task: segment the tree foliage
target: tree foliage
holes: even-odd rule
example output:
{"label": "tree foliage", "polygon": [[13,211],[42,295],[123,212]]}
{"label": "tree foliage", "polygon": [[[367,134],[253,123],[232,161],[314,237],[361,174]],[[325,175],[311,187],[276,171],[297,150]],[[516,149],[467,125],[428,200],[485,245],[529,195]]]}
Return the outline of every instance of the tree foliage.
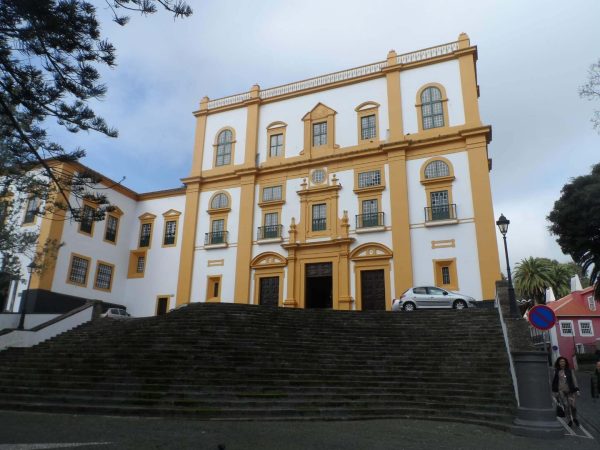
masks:
{"label": "tree foliage", "polygon": [[561,263],[555,260],[544,258],[529,257],[516,264],[514,277],[517,293],[523,298],[532,300],[536,304],[540,304],[545,303],[545,294],[547,287],[552,289],[557,299],[566,296],[570,291],[570,281],[573,276],[581,274],[581,269],[575,263]]}
{"label": "tree foliage", "polygon": [[[94,220],[102,220],[110,207],[105,196],[95,188],[101,180],[98,175],[87,170],[65,173],[64,166],[56,162],[75,162],[86,154],[83,148],[66,149],[46,132],[49,121],[54,121],[71,133],[96,131],[109,137],[117,137],[117,131],[96,114],[89,105],[90,100],[101,99],[108,89],[101,81],[98,69],[103,66],[114,67],[116,62],[115,47],[102,36],[95,5],[86,0],[0,0],[0,197],[5,207],[4,217],[0,224],[0,251],[4,266],[18,254],[23,254],[36,242],[31,232],[22,232],[9,211],[18,211],[29,197],[35,196],[43,201],[35,214],[41,215],[58,210],[65,211],[64,219],[81,220],[82,201],[86,199],[97,203]],[[150,14],[156,12],[158,4],[177,17],[186,17],[192,14],[190,7],[181,0],[97,0],[101,5],[110,7],[115,23],[125,25],[129,18],[120,11]]]}
{"label": "tree foliage", "polygon": [[[591,101],[600,100],[600,58],[598,61],[590,66],[588,70],[588,82],[583,85],[579,88],[579,95],[583,98],[585,98]],[[591,120],[595,129],[600,133],[600,110],[595,110]]]}
{"label": "tree foliage", "polygon": [[563,252],[570,255],[576,263],[582,267],[584,273],[589,273],[590,282],[595,285],[595,299],[600,299],[600,179],[600,163],[593,166],[590,174],[577,177],[573,179],[562,188],[560,197],[555,203],[553,209],[547,218],[551,223],[549,229],[554,235],[558,236],[557,241]]}

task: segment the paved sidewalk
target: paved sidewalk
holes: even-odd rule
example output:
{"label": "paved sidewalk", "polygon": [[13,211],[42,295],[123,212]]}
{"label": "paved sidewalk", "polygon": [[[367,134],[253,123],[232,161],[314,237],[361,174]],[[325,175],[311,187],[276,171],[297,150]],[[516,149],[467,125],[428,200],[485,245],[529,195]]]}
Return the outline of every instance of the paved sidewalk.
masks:
{"label": "paved sidewalk", "polygon": [[554,450],[599,450],[598,441],[570,436],[554,441],[518,437],[505,432],[479,426],[429,421],[401,420],[346,421],[328,422],[261,422],[201,421],[169,419],[131,418],[12,412],[0,411],[0,450],[18,449],[23,450],[31,449],[68,448],[99,450],[108,449],[176,449],[225,450],[314,450],[382,449],[475,450],[547,450],[550,446]]}

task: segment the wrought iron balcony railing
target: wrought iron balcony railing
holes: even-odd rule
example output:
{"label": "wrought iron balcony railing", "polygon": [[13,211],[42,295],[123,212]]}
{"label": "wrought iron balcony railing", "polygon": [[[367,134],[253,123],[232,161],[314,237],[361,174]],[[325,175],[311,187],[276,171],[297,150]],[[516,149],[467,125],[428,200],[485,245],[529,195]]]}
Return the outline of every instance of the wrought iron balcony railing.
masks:
{"label": "wrought iron balcony railing", "polygon": [[322,231],[327,229],[327,225],[325,217],[321,219],[312,219],[312,231]]}
{"label": "wrought iron balcony railing", "polygon": [[210,245],[223,244],[227,243],[228,236],[228,232],[226,231],[219,231],[215,232],[205,233],[205,245]]}
{"label": "wrought iron balcony railing", "polygon": [[148,235],[143,235],[145,236],[141,236],[139,242],[139,246],[140,248],[145,247],[149,247],[150,243],[150,236]]}
{"label": "wrought iron balcony railing", "polygon": [[258,227],[257,234],[257,240],[268,239],[272,239],[281,238],[283,230],[283,225],[274,225],[268,226]]}
{"label": "wrought iron balcony railing", "polygon": [[380,227],[384,226],[384,212],[378,212],[374,213],[368,213],[364,214],[356,215],[356,229],[375,227]]}
{"label": "wrought iron balcony railing", "polygon": [[444,205],[432,207],[425,207],[425,221],[428,222],[442,220],[454,220],[457,218],[456,211],[456,204],[447,204],[449,205]]}

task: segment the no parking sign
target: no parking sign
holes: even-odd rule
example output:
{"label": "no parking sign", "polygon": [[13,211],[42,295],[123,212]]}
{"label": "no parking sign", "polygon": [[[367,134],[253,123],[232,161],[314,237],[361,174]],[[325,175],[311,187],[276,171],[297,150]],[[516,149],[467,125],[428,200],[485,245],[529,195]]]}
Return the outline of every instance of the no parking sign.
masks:
{"label": "no parking sign", "polygon": [[543,305],[536,305],[529,311],[528,315],[528,319],[531,325],[536,328],[542,330],[547,330],[551,328],[555,325],[556,321],[556,316],[553,310],[547,306]]}

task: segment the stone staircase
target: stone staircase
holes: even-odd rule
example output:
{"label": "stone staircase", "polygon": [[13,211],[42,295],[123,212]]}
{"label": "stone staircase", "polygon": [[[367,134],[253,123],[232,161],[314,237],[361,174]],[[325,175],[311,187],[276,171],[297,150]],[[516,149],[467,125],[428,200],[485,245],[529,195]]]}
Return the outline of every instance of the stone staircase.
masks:
{"label": "stone staircase", "polygon": [[243,419],[247,420],[405,418],[459,421],[509,429],[516,406],[506,351],[496,310],[469,309],[460,311],[416,311],[409,313],[371,312],[345,312],[325,310],[299,310],[227,304],[193,304],[164,316],[122,321],[103,319],[86,324],[30,349],[13,348],[0,353],[0,409],[117,415],[162,416],[186,416],[203,419]]}

